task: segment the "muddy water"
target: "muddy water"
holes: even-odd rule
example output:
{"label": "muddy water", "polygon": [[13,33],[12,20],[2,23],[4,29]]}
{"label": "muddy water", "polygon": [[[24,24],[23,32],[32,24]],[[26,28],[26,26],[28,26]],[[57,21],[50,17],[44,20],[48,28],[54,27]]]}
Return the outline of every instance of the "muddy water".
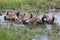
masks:
{"label": "muddy water", "polygon": [[[52,33],[58,30],[59,27],[60,29],[60,12],[54,13],[56,12],[50,12],[45,15],[53,16],[51,15],[53,15],[57,18],[58,22],[57,26],[58,24],[58,27],[53,28],[54,24],[53,26],[50,24],[45,24],[45,27],[47,27],[43,29],[43,33],[45,34],[42,35],[38,33],[32,37],[32,40],[51,40],[51,37],[47,35],[49,31],[51,33]],[[4,18],[4,17],[6,13],[2,13],[2,16],[0,16],[0,26],[3,26],[8,27],[12,25],[12,26],[16,27],[21,26],[26,26],[23,24],[15,24],[17,23],[13,24],[10,22],[10,23],[5,21]],[[41,14],[37,17],[41,18],[44,14]],[[41,29],[37,28],[36,30],[39,31]],[[59,34],[60,36],[60,31],[56,34]],[[37,30],[37,29],[38,29],[39,30]],[[55,31],[55,29],[56,29],[56,30]]]}

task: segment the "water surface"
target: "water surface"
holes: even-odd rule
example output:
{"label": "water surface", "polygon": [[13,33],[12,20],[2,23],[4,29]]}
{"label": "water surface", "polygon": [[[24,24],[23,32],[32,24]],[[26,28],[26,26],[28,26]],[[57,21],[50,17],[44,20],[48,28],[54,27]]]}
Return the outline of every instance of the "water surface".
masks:
{"label": "water surface", "polygon": [[[32,29],[32,31],[34,31],[36,33],[35,35],[33,34],[33,35],[31,35],[32,36],[32,40],[51,40],[52,37],[51,36],[54,36],[50,34],[54,34],[57,33],[58,35],[60,35],[60,31],[59,30],[60,30],[60,12],[50,12],[46,14],[41,14],[37,17],[42,18],[43,15],[49,15],[49,16],[52,16],[52,15],[55,16],[57,19],[58,20],[58,24],[57,25],[46,24],[42,26],[41,25],[35,29]],[[3,27],[6,27],[9,28],[10,26],[13,26],[15,29],[16,27],[23,27],[24,28],[24,26],[27,26],[23,24],[16,24],[16,23],[7,22],[6,20],[4,20],[4,16],[6,15],[6,13],[2,13],[2,16],[0,16],[0,25],[2,29]],[[44,27],[43,29],[42,27]],[[34,27],[31,27],[34,28]],[[28,27],[27,27],[28,28]],[[59,30],[58,30],[59,29]],[[58,32],[57,31],[58,31]],[[29,35],[28,36],[29,36]],[[49,36],[50,35],[50,36]]]}

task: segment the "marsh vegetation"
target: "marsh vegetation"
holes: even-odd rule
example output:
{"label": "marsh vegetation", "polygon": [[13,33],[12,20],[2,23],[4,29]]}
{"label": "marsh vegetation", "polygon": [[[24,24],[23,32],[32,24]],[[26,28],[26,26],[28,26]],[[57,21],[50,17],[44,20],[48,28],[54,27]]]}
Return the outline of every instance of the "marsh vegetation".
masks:
{"label": "marsh vegetation", "polygon": [[38,12],[44,11],[51,8],[60,9],[60,0],[0,0],[0,9],[7,9],[11,10],[9,9],[18,10],[24,10],[28,12],[35,12],[40,13]]}
{"label": "marsh vegetation", "polygon": [[[0,40],[60,40],[60,12],[57,11],[60,11],[60,0],[0,0],[0,14],[2,14],[2,16],[0,16]],[[17,24],[14,22],[4,20],[4,16],[6,13],[5,9],[6,10],[14,10],[18,11],[23,10],[28,12],[33,13],[33,12],[37,14],[38,12],[41,17],[42,14],[47,14],[45,12],[49,13],[48,14],[48,15],[53,14],[58,20],[58,24],[57,25],[45,24],[37,24],[39,25],[33,24],[29,25],[25,24]],[[53,12],[52,12],[48,9],[56,9],[56,13],[55,11]],[[48,12],[48,10],[49,10],[49,11]],[[43,13],[43,12],[44,12],[45,13]]]}

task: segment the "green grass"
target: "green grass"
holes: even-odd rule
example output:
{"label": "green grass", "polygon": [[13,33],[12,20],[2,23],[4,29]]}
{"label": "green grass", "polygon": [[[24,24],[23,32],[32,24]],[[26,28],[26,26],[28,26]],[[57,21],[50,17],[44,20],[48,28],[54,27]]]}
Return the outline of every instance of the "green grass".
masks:
{"label": "green grass", "polygon": [[59,4],[60,0],[0,0],[0,9],[7,9],[20,10],[24,10],[28,12],[37,12],[37,13],[42,11],[45,10],[50,9],[48,8],[55,7],[53,6],[59,7]]}
{"label": "green grass", "polygon": [[[24,26],[19,27],[21,26],[18,26],[14,27],[16,26],[11,26],[7,27],[3,26],[0,25],[1,26],[0,29],[0,40],[33,40],[31,39],[37,35],[41,36],[37,38],[40,38],[42,35],[48,35],[50,38],[50,40],[60,40],[60,35],[57,35],[59,34],[55,32],[58,31],[56,27],[58,26],[55,27],[55,25],[53,25],[53,28],[51,33],[49,30],[45,30],[45,25],[41,25],[38,27],[37,25],[33,25],[33,27],[31,24],[30,28],[32,26],[33,29],[32,30],[27,26],[22,27]],[[37,28],[34,28],[35,27]],[[37,40],[38,40],[39,39],[37,39]]]}
{"label": "green grass", "polygon": [[3,28],[1,28],[0,31],[0,40],[32,40],[31,36],[30,35],[30,31],[28,29],[24,28],[16,28],[16,29],[12,27],[9,27],[9,29],[5,27]]}
{"label": "green grass", "polygon": [[[60,40],[60,35],[58,35],[58,30],[57,26],[55,27],[56,26],[52,26],[53,28],[51,33],[49,30],[45,30],[46,26],[45,28],[45,25],[38,25],[40,26],[36,25],[27,25],[27,28],[26,26],[24,27],[16,27],[16,29],[14,25],[14,28],[12,25],[14,24],[12,23],[13,24],[8,27],[2,26],[0,24],[0,40],[32,40],[33,37],[31,36],[41,35],[45,35],[45,34],[49,36],[51,40]],[[6,9],[11,10],[9,9],[16,10],[24,10],[28,12],[34,12],[38,13],[42,11],[44,11],[52,7],[56,7],[54,6],[59,7],[60,7],[59,3],[60,1],[60,0],[0,0],[0,8],[1,10],[4,9],[2,10]]]}

